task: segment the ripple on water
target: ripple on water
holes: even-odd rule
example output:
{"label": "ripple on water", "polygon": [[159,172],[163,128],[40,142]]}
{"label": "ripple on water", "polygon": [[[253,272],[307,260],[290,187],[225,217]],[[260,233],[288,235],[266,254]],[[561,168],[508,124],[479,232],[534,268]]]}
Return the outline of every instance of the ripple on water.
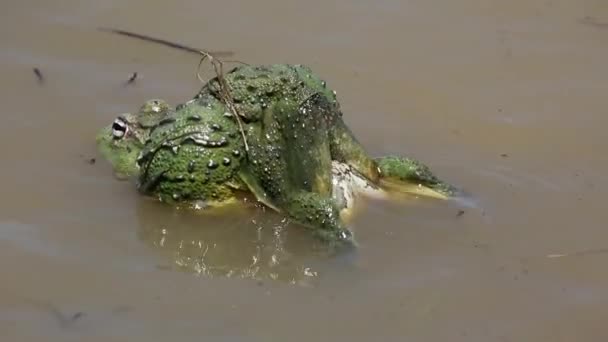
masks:
{"label": "ripple on water", "polygon": [[225,277],[247,279],[262,281],[276,281],[303,286],[314,286],[319,283],[323,272],[331,262],[327,262],[333,255],[323,248],[322,244],[312,238],[307,230],[296,226],[291,226],[288,220],[271,212],[256,208],[238,209],[230,213],[205,210],[176,209],[156,202],[140,201],[138,208],[138,237],[147,245],[160,253],[166,262],[158,268],[177,270],[208,277]]}

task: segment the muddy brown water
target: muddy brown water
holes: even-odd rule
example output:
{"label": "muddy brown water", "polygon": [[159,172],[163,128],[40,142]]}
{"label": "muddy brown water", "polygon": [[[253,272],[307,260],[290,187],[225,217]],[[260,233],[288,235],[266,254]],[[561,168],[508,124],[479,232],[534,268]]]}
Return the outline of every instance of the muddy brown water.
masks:
{"label": "muddy brown water", "polygon": [[[2,201],[0,208],[0,335],[2,341],[480,341],[608,341],[608,234],[606,137],[608,97],[608,2],[601,0],[459,1],[232,1],[212,2],[24,0],[3,2],[0,26]],[[109,167],[96,154],[93,137],[97,129],[122,112],[135,110],[146,98],[161,97],[177,104],[192,95],[200,85],[194,76],[197,59],[189,54],[96,31],[97,26],[119,27],[209,49],[235,51],[235,58],[252,63],[301,63],[310,65],[336,89],[351,128],[374,155],[394,153],[413,156],[429,164],[437,174],[471,193],[471,203],[413,200],[405,205],[371,202],[353,224],[361,247],[355,252],[328,258],[317,253],[311,240],[277,216],[253,210],[208,217],[178,211],[139,197],[132,186],[113,178]],[[123,86],[133,71],[140,75],[133,86]],[[33,67],[40,68],[45,83],[38,85]]]}

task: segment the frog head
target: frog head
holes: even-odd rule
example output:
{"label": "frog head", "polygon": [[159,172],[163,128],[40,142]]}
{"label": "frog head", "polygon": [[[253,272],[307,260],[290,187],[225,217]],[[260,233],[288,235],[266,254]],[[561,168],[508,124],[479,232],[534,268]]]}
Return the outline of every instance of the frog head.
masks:
{"label": "frog head", "polygon": [[157,99],[153,99],[145,102],[136,114],[130,113],[124,113],[117,116],[111,124],[101,129],[96,136],[96,142],[99,153],[111,164],[117,177],[122,178],[126,178],[137,176],[139,171],[136,161],[146,142],[153,127],[166,115],[170,108],[165,101]]}

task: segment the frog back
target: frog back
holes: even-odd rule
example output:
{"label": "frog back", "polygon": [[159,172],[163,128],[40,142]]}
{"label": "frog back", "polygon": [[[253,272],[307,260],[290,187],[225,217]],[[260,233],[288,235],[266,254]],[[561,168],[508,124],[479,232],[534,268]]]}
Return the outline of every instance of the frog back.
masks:
{"label": "frog back", "polygon": [[[252,66],[246,65],[235,68],[224,76],[236,108],[247,122],[260,121],[270,106],[279,102],[292,102],[298,104],[302,103],[312,95],[321,94],[337,105],[336,93],[329,88],[325,82],[308,67],[303,65],[274,64],[272,65]],[[202,89],[201,94],[209,93],[220,99],[220,88],[217,79],[213,79]]]}
{"label": "frog back", "polygon": [[243,142],[239,134],[238,127],[230,117],[225,114],[224,106],[213,101],[192,101],[168,113],[151,132],[150,137],[140,155],[137,162],[140,169],[139,188],[144,193],[157,196],[164,202],[203,201],[213,203],[229,201],[235,196],[235,191],[244,188],[237,176],[245,152]]}

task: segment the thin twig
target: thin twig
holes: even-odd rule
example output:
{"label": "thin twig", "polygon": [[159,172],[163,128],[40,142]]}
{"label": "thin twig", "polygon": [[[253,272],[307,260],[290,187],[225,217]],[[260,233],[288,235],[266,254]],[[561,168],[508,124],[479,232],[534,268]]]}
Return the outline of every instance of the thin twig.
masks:
{"label": "thin twig", "polygon": [[[173,42],[163,39],[140,34],[124,30],[118,29],[106,28],[100,27],[99,30],[102,31],[116,34],[130,37],[163,45],[173,48],[193,53],[199,54],[201,51],[201,49],[191,47],[178,43]],[[216,51],[214,52],[205,52],[211,55],[218,56],[224,56],[226,57],[234,55],[234,52],[228,51]]]}
{"label": "thin twig", "polygon": [[[220,97],[237,122],[244,142],[245,149],[248,153],[249,149],[245,134],[241,117],[236,108],[227,83],[224,78],[223,71],[223,62],[216,56],[228,56],[233,55],[233,52],[210,52],[194,48],[181,44],[162,39],[136,33],[118,29],[104,28],[99,28],[99,30],[142,40],[148,41],[197,54],[202,56],[197,67],[197,78],[204,84],[206,83],[200,75],[200,68],[203,62],[208,58],[214,69],[220,89],[219,90]],[[246,64],[242,62],[237,63]]]}
{"label": "thin twig", "polygon": [[249,148],[245,134],[241,117],[237,110],[230,92],[229,87],[225,80],[223,72],[223,65],[222,61],[205,52],[199,51],[202,56],[197,68],[197,78],[204,84],[205,82],[200,75],[200,68],[203,62],[208,58],[213,67],[218,81],[219,88],[219,94],[221,99],[234,117],[237,122],[244,143],[245,149],[248,153]]}

